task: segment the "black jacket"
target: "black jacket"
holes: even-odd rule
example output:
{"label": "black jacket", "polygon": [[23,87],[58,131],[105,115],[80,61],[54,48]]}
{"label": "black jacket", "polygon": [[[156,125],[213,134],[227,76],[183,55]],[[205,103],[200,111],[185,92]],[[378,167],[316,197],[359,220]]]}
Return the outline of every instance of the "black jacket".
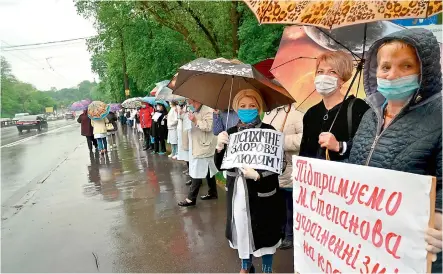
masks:
{"label": "black jacket", "polygon": [[152,136],[161,140],[161,139],[165,139],[166,141],[168,134],[167,121],[166,116],[167,118],[167,112],[165,111],[163,111],[160,117],[155,122],[153,119],[153,124],[151,128],[151,132]]}
{"label": "black jacket", "polygon": [[[329,151],[330,160],[341,161],[345,159],[349,156],[349,152],[352,145],[352,140],[357,130],[364,113],[368,110],[369,106],[361,99],[355,98],[352,94],[344,102],[337,105],[328,111],[322,101],[308,110],[303,117],[303,135],[301,143],[299,156],[314,158],[325,159],[325,149],[321,148],[318,142],[320,133],[324,132],[328,132],[336,115],[339,110],[341,105],[343,105],[333,126],[331,132],[335,137],[339,141],[347,143],[347,149],[343,156],[337,152]],[[348,124],[348,119],[353,121]],[[350,107],[349,109],[350,113],[348,113],[348,106]],[[353,101],[352,105],[349,106],[349,104]]]}
{"label": "black jacket", "polygon": [[[368,52],[364,74],[364,83],[367,101],[371,108],[364,116],[356,135],[349,159],[350,163],[432,176],[437,177],[437,187],[436,210],[442,211],[442,129],[442,103],[441,93],[442,89],[440,57],[440,49],[436,39],[431,32],[423,29],[411,29],[404,31],[396,32],[375,43]],[[384,97],[377,90],[377,80],[375,75],[377,63],[377,52],[382,42],[394,39],[402,40],[416,47],[422,65],[421,70],[422,79],[420,87],[404,108],[392,121],[389,125],[382,130]],[[432,273],[442,273],[441,251],[437,261],[432,266]]]}
{"label": "black jacket", "polygon": [[[245,188],[247,199],[248,214],[251,221],[250,228],[252,230],[253,240],[252,244],[254,251],[264,247],[271,247],[277,244],[284,236],[282,229],[282,225],[285,219],[286,214],[284,200],[279,188],[278,174],[266,171],[257,170],[261,177],[258,181],[250,180],[245,180]],[[231,225],[233,220],[232,211],[234,192],[239,173],[236,169],[227,170],[227,211],[226,234],[227,239],[232,242],[232,232]],[[224,148],[220,153],[216,152],[214,156],[216,167],[220,170],[225,152]],[[262,123],[259,128],[266,129],[274,129],[272,126]],[[226,131],[230,134],[238,132],[237,127],[233,127]]]}

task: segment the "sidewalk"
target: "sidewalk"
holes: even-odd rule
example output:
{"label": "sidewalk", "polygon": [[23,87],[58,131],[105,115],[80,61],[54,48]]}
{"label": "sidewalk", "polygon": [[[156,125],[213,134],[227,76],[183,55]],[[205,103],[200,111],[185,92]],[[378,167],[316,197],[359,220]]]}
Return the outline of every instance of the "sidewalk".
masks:
{"label": "sidewalk", "polygon": [[[225,237],[226,199],[224,187],[220,186],[218,200],[198,201],[195,208],[179,208],[176,203],[185,198],[189,188],[185,184],[187,179],[182,173],[186,165],[163,156],[150,154],[142,150],[141,145],[132,133],[124,134],[120,133],[117,140],[119,149],[108,153],[108,157],[97,157],[89,154],[85,142],[80,144],[64,163],[58,167],[17,214],[2,223],[2,272],[193,272],[239,272],[240,261],[235,250],[230,249]],[[278,251],[275,257],[274,272],[293,272],[293,259],[291,251]],[[200,194],[205,194],[207,189],[205,182]],[[255,264],[260,266],[260,261],[256,259]]]}

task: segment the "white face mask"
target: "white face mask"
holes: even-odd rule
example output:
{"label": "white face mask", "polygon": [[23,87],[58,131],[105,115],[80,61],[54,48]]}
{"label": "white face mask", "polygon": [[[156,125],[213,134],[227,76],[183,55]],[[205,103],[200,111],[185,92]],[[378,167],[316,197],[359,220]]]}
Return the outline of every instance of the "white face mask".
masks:
{"label": "white face mask", "polygon": [[326,75],[320,75],[316,76],[314,81],[316,89],[319,94],[323,96],[327,96],[337,89],[338,85],[338,78],[332,76]]}

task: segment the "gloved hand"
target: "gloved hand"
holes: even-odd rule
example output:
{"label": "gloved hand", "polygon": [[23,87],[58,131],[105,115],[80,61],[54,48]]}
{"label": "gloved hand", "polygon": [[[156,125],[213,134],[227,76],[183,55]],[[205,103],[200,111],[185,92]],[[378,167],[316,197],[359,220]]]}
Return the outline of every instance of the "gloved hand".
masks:
{"label": "gloved hand", "polygon": [[248,165],[243,165],[243,168],[240,168],[241,172],[243,173],[245,178],[247,179],[251,179],[255,181],[257,181],[260,177],[259,173],[254,169],[247,166]]}
{"label": "gloved hand", "polygon": [[229,136],[227,132],[225,131],[224,131],[220,133],[219,134],[217,138],[217,144],[216,149],[219,151],[223,150],[224,146],[224,145],[229,143]]}

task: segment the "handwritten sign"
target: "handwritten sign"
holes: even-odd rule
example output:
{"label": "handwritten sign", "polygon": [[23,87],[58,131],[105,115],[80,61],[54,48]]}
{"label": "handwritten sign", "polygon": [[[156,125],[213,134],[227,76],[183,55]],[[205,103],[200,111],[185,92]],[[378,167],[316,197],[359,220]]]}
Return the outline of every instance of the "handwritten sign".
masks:
{"label": "handwritten sign", "polygon": [[364,166],[360,166],[294,156],[293,161],[293,173],[294,187],[293,191],[294,211],[294,262],[295,272],[302,273],[427,273],[428,264],[425,240],[425,231],[428,227],[431,215],[433,217],[435,198],[435,184],[432,177]]}
{"label": "handwritten sign", "polygon": [[283,149],[284,135],[280,132],[274,130],[264,129],[249,129],[233,134],[231,134],[229,144],[226,151],[221,168],[224,169],[239,168],[247,165],[252,168],[260,170],[265,170],[277,173],[282,175],[283,163]]}

